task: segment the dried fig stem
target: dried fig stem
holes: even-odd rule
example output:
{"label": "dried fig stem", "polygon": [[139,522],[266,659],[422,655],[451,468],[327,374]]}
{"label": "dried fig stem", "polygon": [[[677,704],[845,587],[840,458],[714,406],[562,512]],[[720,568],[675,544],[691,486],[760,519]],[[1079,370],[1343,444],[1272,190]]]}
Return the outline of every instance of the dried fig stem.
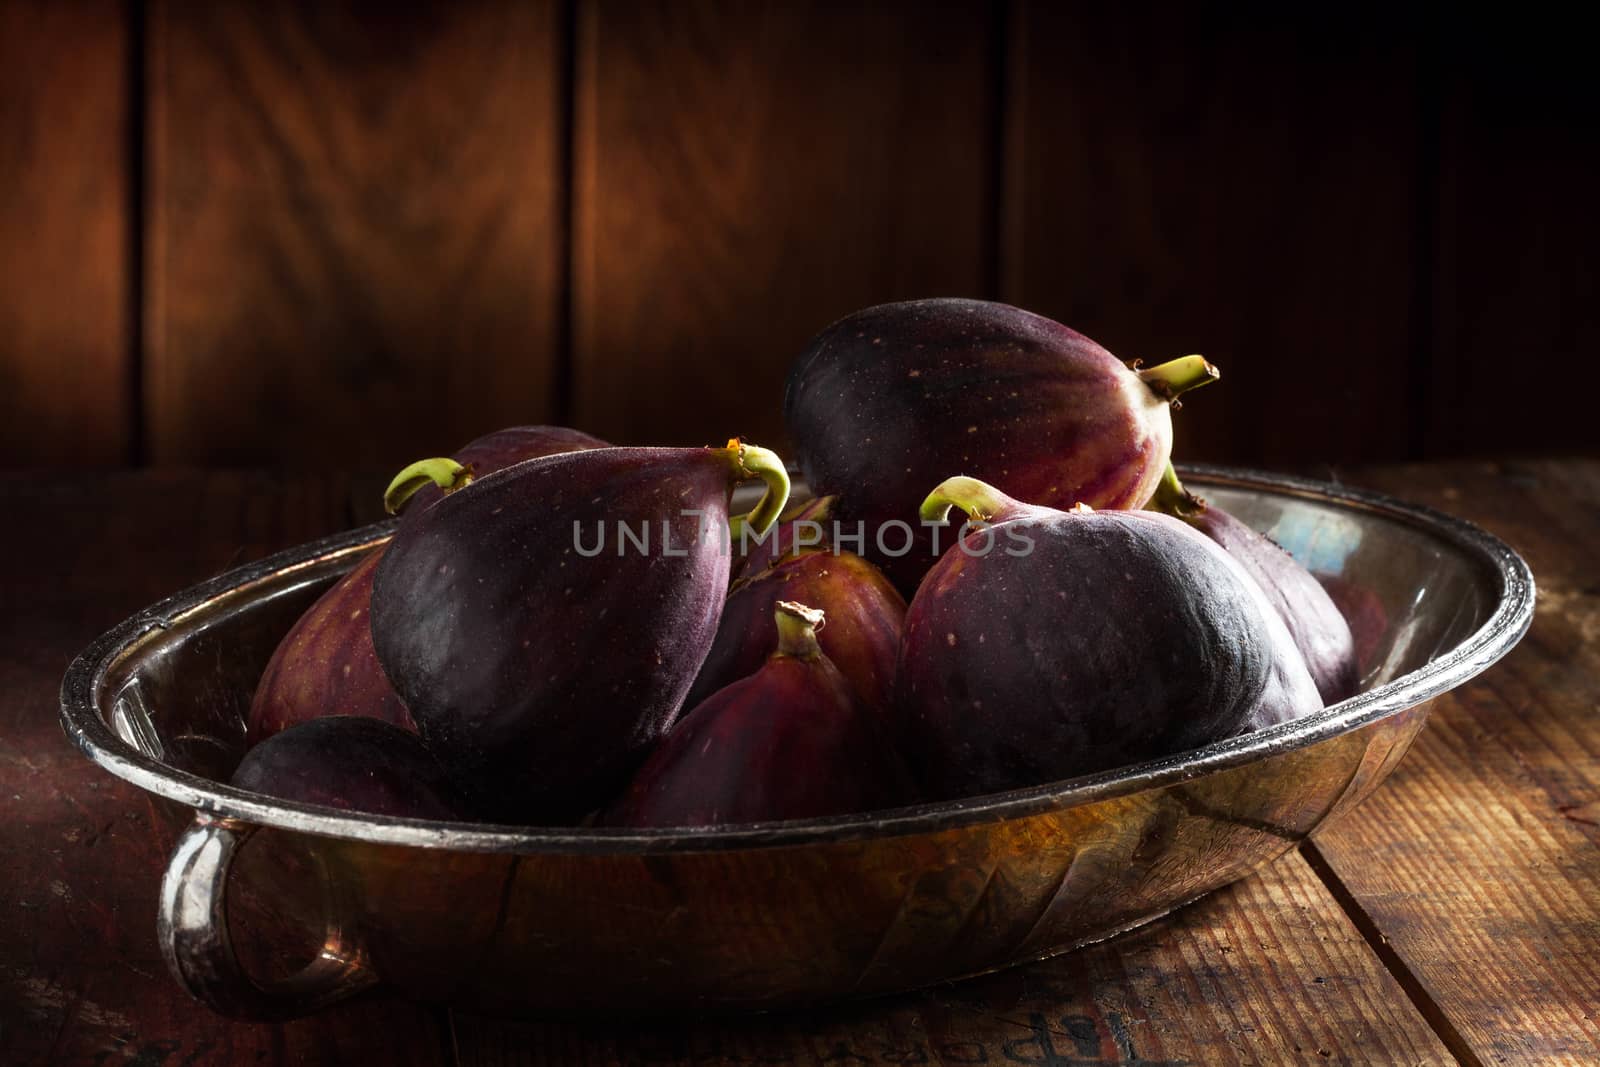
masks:
{"label": "dried fig stem", "polygon": [[790,601],[781,601],[776,605],[775,616],[778,633],[778,654],[809,661],[823,655],[815,633],[824,625],[825,617],[823,611]]}

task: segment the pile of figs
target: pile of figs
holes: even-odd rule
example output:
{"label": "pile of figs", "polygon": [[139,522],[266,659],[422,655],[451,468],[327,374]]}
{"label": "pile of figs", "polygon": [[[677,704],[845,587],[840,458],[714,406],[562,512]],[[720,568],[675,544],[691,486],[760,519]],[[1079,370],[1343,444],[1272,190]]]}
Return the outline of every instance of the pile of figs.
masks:
{"label": "pile of figs", "polygon": [[[1353,694],[1359,683],[1350,627],[1317,579],[1262,534],[1184,490],[1170,463],[1178,398],[1219,376],[1199,355],[1145,368],[1044,317],[998,303],[939,298],[869,307],[822,330],[792,365],[783,413],[812,496],[792,503],[785,461],[737,438],[711,448],[615,447],[575,430],[545,426],[505,429],[399,472],[385,499],[400,516],[392,535],[319,599],[280,642],[255,692],[235,785],[283,798],[382,816],[536,825],[692,827],[822,818],[1038,786],[1166,756],[1307,715]],[[748,513],[729,512],[735,487],[759,480],[763,495]]]}

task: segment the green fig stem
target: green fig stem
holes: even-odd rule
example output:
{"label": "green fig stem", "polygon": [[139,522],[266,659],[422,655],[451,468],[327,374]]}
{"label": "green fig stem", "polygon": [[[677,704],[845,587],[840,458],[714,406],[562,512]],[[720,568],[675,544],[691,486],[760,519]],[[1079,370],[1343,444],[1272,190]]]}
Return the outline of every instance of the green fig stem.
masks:
{"label": "green fig stem", "polygon": [[982,522],[992,521],[997,515],[1014,505],[1014,501],[989,484],[969,476],[956,476],[943,481],[925,499],[919,510],[921,520],[931,523],[947,523],[951,507],[958,507],[972,519]]}
{"label": "green fig stem", "polygon": [[1163,513],[1173,517],[1186,520],[1198,517],[1206,510],[1205,502],[1187,490],[1178,478],[1173,464],[1169,462],[1154,493],[1143,509]]}
{"label": "green fig stem", "polygon": [[1189,391],[1219,379],[1220,371],[1200,355],[1188,355],[1153,367],[1135,372],[1157,395],[1170,402]]}
{"label": "green fig stem", "polygon": [[736,439],[729,442],[728,447],[736,462],[741,479],[759,478],[766,484],[766,491],[753,509],[746,514],[730,517],[730,536],[737,543],[747,528],[758,536],[766,533],[778,518],[787,503],[790,491],[790,481],[784,463],[776,453],[758,446],[744,444]]}
{"label": "green fig stem", "polygon": [[777,654],[804,660],[814,660],[823,654],[816,635],[825,622],[825,612],[791,601],[781,601],[776,604],[775,617],[778,633],[778,643]]}
{"label": "green fig stem", "polygon": [[470,483],[473,477],[472,468],[447,457],[420,460],[407,466],[396,475],[385,491],[383,499],[386,512],[396,515],[414,495],[427,485],[434,485],[448,494]]}

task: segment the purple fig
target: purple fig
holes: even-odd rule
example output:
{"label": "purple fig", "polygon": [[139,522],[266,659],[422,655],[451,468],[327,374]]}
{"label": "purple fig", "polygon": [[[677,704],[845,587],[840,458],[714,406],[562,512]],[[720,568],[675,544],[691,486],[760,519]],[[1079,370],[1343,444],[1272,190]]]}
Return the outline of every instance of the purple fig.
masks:
{"label": "purple fig", "polygon": [[[422,737],[478,807],[506,821],[563,820],[592,809],[613,793],[674,719],[714,637],[729,579],[728,500],[737,482],[758,476],[768,483],[764,499],[738,523],[765,532],[783,508],[789,484],[781,459],[766,450],[732,441],[724,448],[609,448],[531,460],[473,481],[417,511],[395,535],[376,571],[370,622],[379,662],[416,720]],[[448,466],[425,460],[398,475],[391,490],[400,495],[416,480],[449,480]]]}
{"label": "purple fig", "polygon": [[908,609],[896,681],[901,746],[926,789],[947,798],[1032,786],[1170,754],[1314,711],[1323,705],[1290,635],[1257,588],[1223,549],[1174,518],[1146,511],[1057,510],[1022,504],[979,480],[961,477],[946,480],[925,500],[922,516],[940,522],[954,505],[984,525],[963,537],[931,570]]}
{"label": "purple fig", "polygon": [[1223,547],[1254,580],[1287,627],[1325,703],[1335,703],[1355,694],[1361,685],[1351,628],[1340,610],[1315,577],[1280,546],[1219,507],[1213,506],[1184,489],[1170,463],[1163,479],[1148,507],[1183,521]]}
{"label": "purple fig", "polygon": [[377,661],[368,624],[368,611],[373,575],[383,552],[381,547],[373,550],[304,613],[276,648],[255,691],[247,724],[247,739],[254,746],[295,725],[329,716],[364,716],[414,732],[415,726],[403,702],[390,686]]}
{"label": "purple fig", "polygon": [[784,411],[802,469],[816,494],[838,494],[843,515],[867,525],[865,552],[908,594],[938,555],[931,531],[918,523],[918,506],[927,488],[956,471],[968,471],[1020,499],[1058,507],[1137,508],[1150,498],[1168,461],[1172,442],[1170,410],[1178,395],[1216,379],[1218,371],[1199,356],[1189,356],[1145,370],[1131,369],[1098,344],[1057,322],[1005,304],[961,299],[931,299],[881,305],[857,312],[822,330],[795,362],[788,377]]}
{"label": "purple fig", "polygon": [[902,773],[882,744],[868,711],[817,643],[824,614],[796,603],[782,602],[776,606],[776,649],[755,673],[720,690],[689,711],[648,758],[604,820],[609,824],[634,827],[719,825],[823,817],[873,810],[905,802]]}
{"label": "purple fig", "polygon": [[834,518],[836,497],[819,497],[808,500],[786,512],[765,536],[758,539],[749,533],[733,542],[738,555],[733,572],[735,579],[757,574],[780,560],[795,558],[808,551],[833,546],[832,523]]}
{"label": "purple fig", "polygon": [[1374,590],[1350,578],[1339,576],[1329,576],[1324,581],[1324,589],[1350,627],[1353,642],[1355,659],[1360,670],[1367,670],[1375,666],[1379,653],[1390,630],[1390,619],[1381,599]]}
{"label": "purple fig", "polygon": [[234,786],[288,800],[371,814],[458,821],[470,818],[468,808],[434,757],[430,755],[416,735],[388,723],[368,717],[332,716],[297,724],[250,749],[231,778]]}
{"label": "purple fig", "polygon": [[[373,574],[383,550],[375,549],[307,610],[278,645],[258,684],[247,722],[247,737],[253,745],[294,724],[329,715],[364,715],[415,731],[411,716],[382,673],[373,649],[368,614]],[[576,430],[553,426],[520,426],[497,431],[472,441],[454,454],[466,476],[487,474],[530,458],[608,446],[604,442]],[[416,509],[434,500],[442,491],[430,483],[409,503]]]}
{"label": "purple fig", "polygon": [[729,592],[715,640],[685,703],[691,708],[732,682],[756,672],[769,656],[778,636],[773,614],[780,601],[797,601],[824,611],[828,623],[817,634],[822,650],[850,683],[865,705],[884,716],[892,704],[894,673],[906,603],[879,569],[855,554],[812,551],[798,557],[788,556],[758,573],[737,581]]}

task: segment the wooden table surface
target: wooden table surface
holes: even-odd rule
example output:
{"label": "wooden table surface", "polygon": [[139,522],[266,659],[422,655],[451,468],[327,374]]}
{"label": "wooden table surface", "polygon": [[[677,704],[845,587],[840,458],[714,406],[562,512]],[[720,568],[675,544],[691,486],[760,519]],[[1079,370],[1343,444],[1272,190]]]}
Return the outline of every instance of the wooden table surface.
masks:
{"label": "wooden table surface", "polygon": [[1133,934],[1053,961],[908,996],[799,1015],[661,1026],[507,1023],[379,996],[281,1026],[224,1021],[189,1000],[167,976],[154,939],[155,895],[171,839],[143,793],[99,771],[68,746],[57,724],[57,686],[71,656],[97,634],[145,604],[230,566],[371,517],[372,485],[346,478],[184,473],[0,476],[5,610],[0,657],[0,1062],[164,1065],[317,1063],[986,1064],[1595,1063],[1600,1061],[1600,545],[1600,461],[1552,461],[1392,467],[1337,472],[1340,479],[1470,517],[1523,551],[1540,583],[1533,631],[1506,661],[1443,700],[1402,766],[1363,807],[1264,871]]}

